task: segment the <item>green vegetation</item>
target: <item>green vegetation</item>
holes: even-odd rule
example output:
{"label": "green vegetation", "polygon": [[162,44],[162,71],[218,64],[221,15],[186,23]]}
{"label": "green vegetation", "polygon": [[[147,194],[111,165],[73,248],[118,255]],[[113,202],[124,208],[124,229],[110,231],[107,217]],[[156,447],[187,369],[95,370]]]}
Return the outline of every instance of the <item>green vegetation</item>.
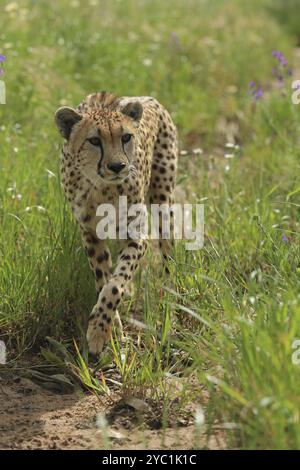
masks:
{"label": "green vegetation", "polygon": [[[200,1],[194,0],[150,1],[60,0],[22,1],[2,4],[0,20],[0,50],[7,58],[4,77],[7,89],[7,104],[0,106],[1,177],[0,182],[0,319],[1,337],[7,343],[9,366],[30,347],[54,362],[55,351],[47,354],[47,335],[64,344],[73,354],[76,372],[88,388],[97,388],[97,380],[90,376],[83,357],[73,347],[73,336],[83,349],[84,320],[95,301],[93,281],[76,226],[60,189],[58,166],[61,141],[53,122],[54,111],[62,104],[77,105],[87,93],[106,89],[120,95],[154,95],[170,110],[179,130],[182,149],[203,148],[203,154],[181,156],[178,177],[181,201],[205,203],[205,245],[202,250],[187,252],[179,242],[169,278],[152,261],[151,248],[137,277],[134,300],[124,302],[121,312],[128,320],[133,313],[146,325],[142,331],[126,320],[126,344],[121,346],[116,336],[96,369],[113,360],[117,365],[119,389],[154,401],[161,410],[163,423],[189,403],[200,404],[204,410],[208,439],[216,425],[222,429],[229,448],[300,448],[300,367],[292,363],[292,341],[300,337],[299,168],[299,140],[300,108],[291,103],[291,77],[286,75],[281,89],[271,69],[279,62],[271,55],[274,49],[281,51],[293,66],[295,40],[270,11],[268,1]],[[168,374],[177,374],[183,384],[181,400],[174,402],[169,394]],[[264,95],[258,101],[248,92],[251,79],[264,89]],[[98,394],[104,393],[110,381],[104,370]],[[229,141],[239,146],[233,151],[225,146]]]}

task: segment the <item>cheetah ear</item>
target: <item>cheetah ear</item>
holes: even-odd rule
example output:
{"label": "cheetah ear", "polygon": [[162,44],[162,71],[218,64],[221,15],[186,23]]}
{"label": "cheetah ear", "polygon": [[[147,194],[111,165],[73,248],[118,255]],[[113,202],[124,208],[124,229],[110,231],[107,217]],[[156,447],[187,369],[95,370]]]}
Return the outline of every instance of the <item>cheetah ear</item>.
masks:
{"label": "cheetah ear", "polygon": [[82,116],[78,113],[72,108],[68,107],[61,107],[56,111],[55,116],[55,121],[59,131],[64,138],[68,140],[70,136],[73,126],[82,119]]}
{"label": "cheetah ear", "polygon": [[124,115],[128,116],[132,119],[137,122],[139,122],[141,118],[143,113],[143,109],[142,104],[138,101],[134,101],[136,102],[129,102],[121,111]]}

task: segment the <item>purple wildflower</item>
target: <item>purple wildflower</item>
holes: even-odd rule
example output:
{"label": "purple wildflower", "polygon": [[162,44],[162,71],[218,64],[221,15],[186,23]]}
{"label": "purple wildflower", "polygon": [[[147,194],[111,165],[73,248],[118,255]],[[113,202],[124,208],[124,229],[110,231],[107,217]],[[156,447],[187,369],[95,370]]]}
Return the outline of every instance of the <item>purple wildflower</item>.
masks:
{"label": "purple wildflower", "polygon": [[254,81],[250,81],[249,85],[250,91],[249,89],[249,93],[253,95],[253,100],[256,102],[263,97],[263,90],[261,86],[257,85]]}
{"label": "purple wildflower", "polygon": [[263,97],[263,91],[262,87],[260,87],[256,89],[254,94],[254,98],[256,102],[257,101]]}
{"label": "purple wildflower", "polygon": [[282,236],[282,242],[287,243],[289,243],[289,239],[284,233]]}
{"label": "purple wildflower", "polygon": [[273,50],[272,55],[278,62],[276,66],[272,68],[272,74],[274,75],[278,82],[278,87],[282,89],[285,85],[285,79],[286,77],[290,77],[293,75],[293,71],[291,67],[288,66],[288,62],[283,53],[277,50]]}
{"label": "purple wildflower", "polygon": [[[6,61],[6,56],[4,56],[4,55],[0,53],[0,65],[2,65],[2,63]],[[4,73],[4,70],[0,67],[0,75],[1,77]]]}
{"label": "purple wildflower", "polygon": [[281,65],[285,67],[286,66],[288,65],[288,61],[287,60],[283,54],[282,52],[275,50],[272,51],[272,56],[278,60]]}

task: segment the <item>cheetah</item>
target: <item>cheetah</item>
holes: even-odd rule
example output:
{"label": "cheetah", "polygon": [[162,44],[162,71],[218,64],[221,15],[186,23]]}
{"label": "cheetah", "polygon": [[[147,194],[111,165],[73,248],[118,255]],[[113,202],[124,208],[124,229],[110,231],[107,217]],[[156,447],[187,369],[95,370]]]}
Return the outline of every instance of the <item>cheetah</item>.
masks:
{"label": "cheetah", "polygon": [[[96,232],[97,220],[96,209],[100,204],[111,203],[118,211],[119,195],[126,196],[129,205],[138,203],[163,204],[170,206],[174,203],[174,191],[178,154],[178,141],[176,128],[167,110],[153,97],[119,97],[107,92],[89,94],[77,108],[61,107],[55,112],[55,122],[60,133],[65,140],[63,145],[61,159],[61,179],[65,194],[80,228],[84,246],[94,276],[98,299],[89,317],[86,337],[90,354],[99,355],[110,337],[113,321],[119,319],[117,308],[130,284],[147,247],[147,239],[118,239],[120,249],[115,269],[112,269],[112,260],[107,241],[98,238]],[[168,259],[172,252],[172,240],[163,238],[160,220],[159,233],[159,244],[164,260]]]}

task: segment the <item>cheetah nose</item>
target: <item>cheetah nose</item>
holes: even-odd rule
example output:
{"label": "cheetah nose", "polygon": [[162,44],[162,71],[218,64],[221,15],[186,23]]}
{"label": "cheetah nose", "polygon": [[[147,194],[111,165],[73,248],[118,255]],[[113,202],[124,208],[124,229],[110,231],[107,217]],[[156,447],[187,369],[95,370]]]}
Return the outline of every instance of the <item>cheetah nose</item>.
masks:
{"label": "cheetah nose", "polygon": [[108,163],[107,166],[109,170],[113,171],[113,172],[118,174],[122,170],[126,167],[126,163],[120,162],[111,162],[113,163]]}

